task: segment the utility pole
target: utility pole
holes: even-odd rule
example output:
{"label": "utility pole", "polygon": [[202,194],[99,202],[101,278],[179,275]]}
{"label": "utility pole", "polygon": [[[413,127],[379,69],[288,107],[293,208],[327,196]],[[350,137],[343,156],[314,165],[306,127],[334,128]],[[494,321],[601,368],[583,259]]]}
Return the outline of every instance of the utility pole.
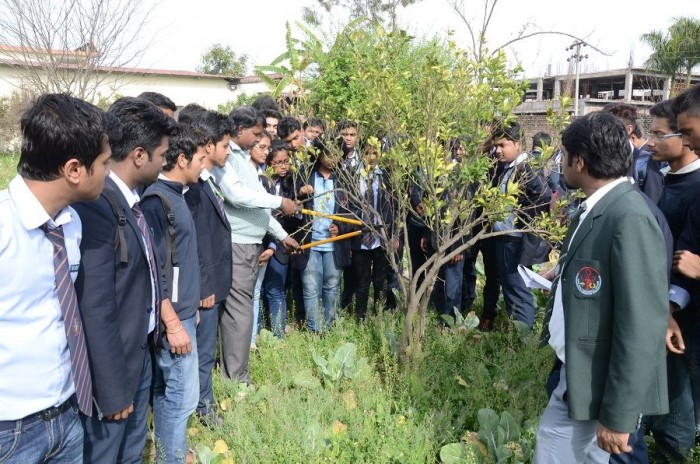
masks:
{"label": "utility pole", "polygon": [[589,44],[583,41],[577,41],[564,50],[569,51],[574,51],[574,53],[567,59],[567,63],[574,59],[575,63],[575,82],[574,105],[574,116],[579,116],[579,64],[582,59],[588,58],[588,54],[581,56],[581,47],[585,47]]}

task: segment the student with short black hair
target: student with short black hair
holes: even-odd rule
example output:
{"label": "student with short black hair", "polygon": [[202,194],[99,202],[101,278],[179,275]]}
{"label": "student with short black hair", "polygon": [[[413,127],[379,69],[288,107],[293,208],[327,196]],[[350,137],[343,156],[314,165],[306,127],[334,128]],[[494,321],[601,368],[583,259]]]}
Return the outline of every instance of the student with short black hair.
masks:
{"label": "student with short black hair", "polygon": [[318,138],[323,136],[326,127],[325,122],[323,119],[316,117],[310,117],[304,121],[303,126],[303,133],[304,137],[305,145],[309,146]]}
{"label": "student with short black hair", "polygon": [[232,251],[232,284],[220,320],[222,372],[225,378],[241,382],[251,382],[248,366],[253,325],[253,293],[258,272],[262,240],[269,231],[287,247],[297,248],[298,244],[271,216],[271,210],[281,207],[283,214],[295,214],[297,210],[296,204],[289,199],[268,194],[259,182],[257,170],[251,165],[249,151],[260,139],[265,121],[263,114],[254,108],[243,106],[233,110],[230,115],[232,130],[230,145],[231,153],[224,167],[215,169],[215,176],[218,180],[225,200],[224,206],[231,229]]}
{"label": "student with short black hair", "polygon": [[[517,199],[517,206],[509,210],[507,218],[503,221],[496,221],[492,227],[495,232],[506,232],[506,234],[495,237],[499,274],[508,316],[525,324],[528,328],[532,329],[535,316],[534,298],[531,292],[525,285],[517,270],[519,264],[533,265],[533,262],[524,263],[523,259],[536,250],[530,249],[524,233],[520,232],[523,227],[527,227],[527,222],[548,209],[551,196],[551,192],[541,175],[533,170],[527,161],[528,154],[522,151],[521,140],[523,135],[521,126],[514,122],[508,125],[497,127],[493,136],[496,156],[498,163],[493,185],[505,193],[510,183],[517,184],[522,192]],[[540,256],[538,263],[546,260],[547,256]]]}
{"label": "student with short black hair", "polygon": [[[350,245],[348,239],[317,245],[292,256],[292,267],[301,273],[306,320],[309,331],[319,333],[327,331],[334,323],[342,272],[340,270],[350,265],[351,261]],[[318,138],[312,148],[316,157],[310,177],[302,180],[304,184],[313,186],[313,193],[299,197],[304,200],[304,208],[326,215],[350,215],[348,195],[343,191],[342,181],[336,174],[337,156]],[[300,241],[306,244],[331,238],[349,232],[353,227],[326,217],[312,217],[304,216],[302,226],[296,235]]]}
{"label": "student with short black hair", "polygon": [[[697,390],[700,385],[693,385],[693,379],[688,375],[693,362],[689,354],[682,352],[683,339],[691,334],[694,320],[690,316],[698,305],[693,296],[695,283],[676,272],[672,272],[669,293],[670,308],[669,325],[671,331],[679,331],[683,334],[676,340],[678,347],[671,344],[667,358],[669,377],[669,415],[647,418],[657,446],[676,459],[682,460],[687,457],[695,441],[695,419],[693,402],[698,398],[688,393]],[[664,215],[671,230],[674,248],[683,241],[683,234],[695,234],[698,224],[694,224],[692,212],[700,195],[700,161],[695,153],[683,144],[672,108],[672,101],[666,100],[651,107],[649,111],[652,118],[648,145],[656,161],[668,163],[668,167],[661,171],[664,176],[664,185],[658,205]]]}
{"label": "student with short black hair", "polygon": [[[643,439],[637,431],[641,414],[662,414],[668,412],[668,402],[664,338],[668,322],[668,299],[667,262],[661,230],[645,202],[627,178],[632,160],[628,153],[629,137],[622,122],[607,112],[598,111],[578,118],[561,134],[564,151],[564,173],[570,186],[584,190],[586,198],[570,225],[563,244],[544,324],[543,342],[548,342],[557,355],[560,379],[539,422],[534,460],[535,464],[574,462],[608,463],[613,453],[626,462],[632,462],[631,450],[635,439]],[[635,462],[648,462],[644,456]]]}
{"label": "student with short black hair", "polygon": [[265,129],[270,135],[272,140],[279,138],[278,131],[279,121],[283,118],[279,111],[270,108],[266,108],[262,110],[266,122]]}
{"label": "student with short black hair", "polygon": [[[196,228],[184,196],[190,184],[197,182],[203,167],[204,153],[197,150],[197,141],[185,131],[170,139],[162,172],[157,182],[148,187],[141,201],[141,206],[148,223],[152,228],[161,270],[165,275],[165,282],[161,293],[172,305],[162,305],[161,312],[165,327],[165,336],[156,350],[156,365],[153,392],[153,411],[157,461],[184,462],[188,451],[186,433],[188,417],[195,411],[199,398],[198,356],[196,338],[197,311],[200,304],[200,275]],[[181,348],[171,347],[167,341],[171,335],[180,335],[188,342]]]}
{"label": "student with short black hair", "polygon": [[[397,208],[395,199],[391,195],[388,174],[379,166],[380,148],[368,143],[363,150],[362,162],[366,169],[359,174],[355,190],[360,198],[351,203],[351,211],[369,227],[362,234],[351,239],[351,262],[344,273],[345,286],[351,288],[344,297],[346,305],[355,295],[355,315],[358,320],[364,320],[368,312],[370,285],[373,289],[374,314],[378,313],[378,309],[387,299],[387,279],[390,265],[387,253],[395,253],[398,249],[398,239],[394,242],[392,238],[396,227],[396,220],[394,214]],[[390,243],[383,242],[379,229],[384,229],[386,237],[390,238]],[[356,284],[350,285],[349,278]]]}
{"label": "student with short black hair", "polygon": [[267,109],[271,109],[278,112],[281,112],[281,109],[278,103],[269,95],[261,95],[254,100],[251,106],[261,112]]}
{"label": "student with short black hair", "polygon": [[200,105],[195,103],[189,103],[177,112],[177,120],[179,124],[190,124],[194,122],[199,116],[204,115],[209,111]]}
{"label": "student with short black hair", "polygon": [[633,142],[634,134],[635,129],[639,129],[637,121],[637,109],[632,105],[625,103],[613,102],[605,105],[602,110],[610,113],[619,118],[624,124],[630,140],[629,146],[633,162],[629,174],[638,185],[640,190],[650,198],[655,203],[659,201],[663,186],[663,177],[660,172],[661,164],[653,159],[650,152],[637,147]]}
{"label": "student with short black hair", "polygon": [[160,108],[166,115],[172,118],[177,110],[177,106],[171,99],[160,93],[147,91],[148,92],[143,92],[137,97],[148,101],[152,103],[156,106]]}
{"label": "student with short black hair", "polygon": [[277,132],[280,139],[287,143],[288,147],[291,152],[299,151],[304,145],[304,140],[301,131],[301,126],[298,120],[290,116],[286,116],[279,121],[278,129]]}
{"label": "student with short black hair", "polygon": [[358,148],[358,126],[357,122],[347,119],[342,119],[337,124],[336,128],[338,135],[338,142],[343,154],[343,158],[340,162],[341,166],[350,169],[355,169],[362,164]]}
{"label": "student with short black hair", "polygon": [[215,362],[217,336],[219,325],[219,312],[231,286],[231,235],[230,226],[225,213],[221,189],[211,173],[215,168],[224,166],[230,153],[229,145],[231,128],[228,117],[213,111],[207,111],[198,115],[185,129],[199,131],[207,135],[204,140],[199,140],[197,150],[203,150],[205,156],[203,162],[204,166],[197,182],[189,184],[185,198],[193,218],[198,238],[198,253],[200,268],[200,283],[199,323],[196,330],[200,393],[196,412],[204,426],[212,427],[221,424],[221,419],[218,415],[212,387],[212,372]]}
{"label": "student with short black hair", "polygon": [[159,335],[162,275],[156,261],[152,235],[139,206],[138,187],[155,182],[161,171],[169,137],[177,133],[176,123],[153,104],[143,99],[127,97],[114,101],[107,114],[122,133],[110,138],[111,154],[111,171],[105,183],[104,189],[97,201],[73,204],[84,222],[81,246],[82,260],[75,287],[84,317],[84,327],[92,373],[95,402],[103,417],[82,417],[85,434],[85,462],[113,463],[138,461],[146,442],[148,406],[152,380],[151,356]]}
{"label": "student with short black hair", "polygon": [[18,174],[0,194],[0,244],[0,318],[2,325],[0,372],[0,446],[5,462],[83,462],[83,432],[77,410],[88,416],[100,414],[93,406],[93,389],[82,319],[74,286],[80,263],[81,220],[69,204],[79,201],[94,201],[100,194],[107,174],[110,153],[106,118],[103,111],[86,102],[64,94],[45,94],[38,97],[23,114],[20,120],[22,138]]}

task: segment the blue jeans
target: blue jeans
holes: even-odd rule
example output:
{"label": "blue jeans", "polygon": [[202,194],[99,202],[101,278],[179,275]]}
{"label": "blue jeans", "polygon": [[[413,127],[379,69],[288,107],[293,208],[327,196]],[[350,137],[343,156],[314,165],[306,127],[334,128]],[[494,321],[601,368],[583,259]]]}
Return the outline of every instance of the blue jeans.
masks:
{"label": "blue jeans", "polygon": [[[432,295],[433,301],[440,315],[448,315],[456,318],[454,308],[460,310],[462,299],[462,287],[464,263],[462,261],[455,263],[449,263],[442,266],[439,271],[437,280],[434,286]],[[444,325],[445,321],[441,319],[439,324]]]}
{"label": "blue jeans", "polygon": [[287,306],[285,284],[287,276],[288,265],[282,263],[273,256],[270,260],[268,264],[263,286],[266,297],[270,315],[270,323],[273,334],[279,338],[283,338],[285,333]]}
{"label": "blue jeans", "polygon": [[181,321],[183,328],[188,334],[192,343],[192,351],[186,355],[177,355],[162,349],[158,349],[156,356],[157,367],[155,373],[153,407],[157,462],[169,464],[184,463],[188,452],[186,434],[187,422],[191,414],[195,411],[199,398],[198,356],[196,338],[196,316]]}
{"label": "blue jeans", "polygon": [[[687,456],[695,441],[695,427],[693,411],[693,401],[691,393],[689,374],[683,356],[670,353],[667,356],[667,364],[669,411],[666,415],[645,417],[645,420],[653,434],[655,443],[666,454],[677,460],[682,460]],[[656,459],[662,463],[667,460],[660,455]]]}
{"label": "blue jeans", "polygon": [[496,250],[498,267],[507,314],[515,320],[523,322],[531,329],[534,323],[535,309],[533,296],[518,273],[517,268],[522,246],[522,239],[516,237],[506,236],[498,236],[496,239]]}
{"label": "blue jeans", "polygon": [[212,373],[215,363],[219,315],[221,308],[222,302],[217,302],[211,309],[199,309],[200,322],[197,326],[196,333],[197,352],[199,369],[199,402],[197,406],[197,412],[200,414],[207,414],[214,413],[216,409],[216,404],[214,399],[212,381]]}
{"label": "blue jeans", "polygon": [[[340,286],[341,270],[335,266],[334,251],[319,251],[312,249],[310,251],[308,263],[302,274],[303,293],[308,327],[313,332],[321,332],[330,328],[335,318],[335,311]],[[318,304],[320,298],[322,303]]]}
{"label": "blue jeans", "polygon": [[77,403],[75,396],[70,399],[66,409],[55,417],[47,421],[35,417],[14,421],[0,422],[0,462],[30,464],[44,462],[67,464],[83,464],[83,429],[80,422]]}
{"label": "blue jeans", "polygon": [[139,383],[133,399],[133,412],[124,420],[99,420],[97,416],[87,417],[81,414],[81,419],[85,431],[84,442],[84,462],[89,463],[142,463],[142,453],[147,439],[147,424],[149,404],[153,375],[151,350],[147,349],[145,354]]}
{"label": "blue jeans", "polygon": [[251,346],[255,344],[257,335],[259,330],[261,299],[263,282],[268,264],[266,263],[259,266],[258,276],[255,284],[253,296],[253,328],[251,338]]}
{"label": "blue jeans", "polygon": [[684,333],[684,339],[687,351],[687,367],[690,379],[690,384],[694,406],[694,417],[696,429],[700,427],[700,321],[694,320],[686,336]]}

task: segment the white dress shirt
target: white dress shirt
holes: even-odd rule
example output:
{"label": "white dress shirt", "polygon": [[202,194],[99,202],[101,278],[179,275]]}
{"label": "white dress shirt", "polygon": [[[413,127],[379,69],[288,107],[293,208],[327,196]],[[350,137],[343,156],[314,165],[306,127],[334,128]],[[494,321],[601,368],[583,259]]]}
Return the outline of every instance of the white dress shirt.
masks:
{"label": "white dress shirt", "polygon": [[[130,208],[131,208],[141,200],[136,190],[129,190],[128,186],[120,179],[114,171],[110,171],[109,177],[113,180],[126,200]],[[154,275],[158,275],[158,270],[151,269],[150,275],[152,296],[152,310],[150,311],[148,333],[150,333],[154,330],[156,325],[155,314],[155,306],[157,302],[156,295],[156,283],[154,280]],[[147,252],[152,245],[147,243],[145,237],[142,236],[142,242]],[[152,251],[155,255],[155,250]],[[150,266],[150,259],[149,261],[149,268]]]}
{"label": "white dress shirt", "polygon": [[[554,303],[552,311],[552,315],[549,322],[549,331],[550,335],[549,344],[555,351],[560,360],[565,364],[565,328],[563,304],[561,285],[557,285],[554,296]],[[573,233],[569,242],[571,244],[580,226],[595,205],[608,193],[615,187],[624,182],[628,181],[627,177],[623,177],[611,182],[600,188],[584,201],[582,205],[585,209],[579,218],[579,222],[577,228]],[[563,272],[563,266],[559,271],[559,277]],[[560,258],[568,251],[568,250],[562,250],[563,254]]]}
{"label": "white dress shirt", "polygon": [[47,222],[51,229],[62,225],[72,279],[76,279],[80,260],[81,223],[77,213],[70,207],[63,208],[53,221],[21,177],[17,176],[10,183],[8,189],[0,191],[0,287],[0,420],[17,420],[50,407],[62,404],[74,393],[75,389],[72,377],[70,355],[62,317],[62,310],[55,291],[54,246],[40,227]]}

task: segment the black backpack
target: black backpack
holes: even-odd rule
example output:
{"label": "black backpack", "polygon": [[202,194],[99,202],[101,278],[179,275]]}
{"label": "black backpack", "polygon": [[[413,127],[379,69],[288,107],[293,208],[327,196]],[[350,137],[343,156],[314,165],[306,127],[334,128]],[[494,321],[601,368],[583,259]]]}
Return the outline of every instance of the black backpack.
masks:
{"label": "black backpack", "polygon": [[146,198],[155,196],[159,198],[165,210],[168,226],[166,230],[165,245],[166,243],[166,253],[165,272],[166,282],[172,282],[173,267],[179,267],[179,261],[176,248],[175,239],[175,231],[176,217],[174,211],[173,205],[164,193],[155,190],[151,190],[146,192],[141,199],[142,201]]}

